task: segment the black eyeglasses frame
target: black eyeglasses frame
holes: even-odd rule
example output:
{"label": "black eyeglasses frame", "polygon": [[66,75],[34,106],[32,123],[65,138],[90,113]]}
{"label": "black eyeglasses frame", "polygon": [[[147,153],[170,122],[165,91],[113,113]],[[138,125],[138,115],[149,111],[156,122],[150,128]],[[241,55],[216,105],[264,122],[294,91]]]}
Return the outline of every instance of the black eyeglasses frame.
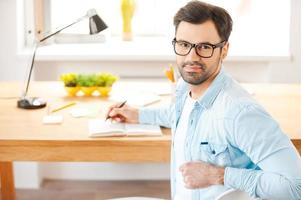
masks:
{"label": "black eyeglasses frame", "polygon": [[[191,51],[192,48],[195,48],[195,51],[197,55],[203,58],[209,58],[213,56],[214,51],[216,48],[220,48],[224,47],[226,40],[225,40],[221,42],[216,44],[206,43],[201,43],[193,44],[186,41],[182,41],[185,42],[191,45],[190,49],[189,50],[186,54],[179,54],[176,50],[176,46],[175,46],[178,41],[177,41],[175,37],[172,41],[172,44],[174,48],[174,51],[177,55],[184,56],[188,55]],[[210,56],[201,56],[198,52],[196,48],[201,45],[208,45],[212,47],[212,52]]]}

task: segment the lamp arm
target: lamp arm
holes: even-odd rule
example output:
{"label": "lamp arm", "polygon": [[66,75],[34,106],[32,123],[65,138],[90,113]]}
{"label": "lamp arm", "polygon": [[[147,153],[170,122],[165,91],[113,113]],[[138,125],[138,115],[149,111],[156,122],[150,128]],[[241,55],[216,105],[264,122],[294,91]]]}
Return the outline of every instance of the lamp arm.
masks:
{"label": "lamp arm", "polygon": [[24,98],[28,95],[27,94],[32,73],[35,59],[36,53],[36,51],[41,42],[42,42],[55,35],[67,28],[81,21],[87,17],[89,16],[87,15],[84,16],[78,19],[72,23],[56,31],[55,32],[48,35],[40,40],[36,41],[38,42],[34,44],[34,49],[32,58],[31,63],[31,65],[28,77],[27,78],[26,88],[24,92],[23,93],[22,97]]}
{"label": "lamp arm", "polygon": [[33,69],[35,57],[37,48],[39,44],[35,43],[34,45],[34,49],[32,58],[31,63],[29,74],[27,78],[26,88],[22,95],[22,96],[24,99],[27,95],[28,90],[31,77]]}
{"label": "lamp arm", "polygon": [[58,30],[53,33],[50,34],[46,36],[40,40],[38,41],[41,42],[42,42],[55,35],[67,28],[81,21],[87,17],[89,16],[87,15],[84,16],[78,19],[72,23],[66,26],[65,26],[62,28]]}

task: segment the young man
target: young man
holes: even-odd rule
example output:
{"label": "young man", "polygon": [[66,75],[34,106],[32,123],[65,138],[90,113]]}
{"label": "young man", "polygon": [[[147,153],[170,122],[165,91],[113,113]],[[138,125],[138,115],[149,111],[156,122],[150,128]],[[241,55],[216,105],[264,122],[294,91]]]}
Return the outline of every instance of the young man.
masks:
{"label": "young man", "polygon": [[288,137],[284,134],[275,120],[259,105],[255,102],[249,94],[222,69],[222,62],[226,57],[229,46],[228,40],[232,29],[232,20],[228,13],[222,8],[197,1],[192,1],[178,11],[174,18],[176,33],[173,42],[174,49],[177,56],[177,65],[182,78],[178,84],[176,92],[176,103],[167,108],[158,109],[146,108],[137,109],[126,106],[119,108],[112,106],[107,115],[118,121],[134,123],[148,123],[171,127],[172,135],[171,182],[173,199],[193,199],[212,200],[230,188],[238,189],[247,192],[250,196],[266,199],[301,199],[301,161],[298,153]]}

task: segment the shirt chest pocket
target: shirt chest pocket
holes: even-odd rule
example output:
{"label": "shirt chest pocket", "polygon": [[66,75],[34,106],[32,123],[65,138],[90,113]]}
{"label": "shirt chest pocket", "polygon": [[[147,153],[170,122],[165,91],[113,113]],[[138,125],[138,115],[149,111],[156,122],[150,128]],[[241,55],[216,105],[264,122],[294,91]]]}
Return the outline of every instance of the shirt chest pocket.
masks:
{"label": "shirt chest pocket", "polygon": [[201,144],[200,142],[200,148],[201,160],[202,160],[209,163],[220,166],[230,166],[231,164],[231,160],[229,150],[227,144],[217,144],[207,143],[202,142]]}

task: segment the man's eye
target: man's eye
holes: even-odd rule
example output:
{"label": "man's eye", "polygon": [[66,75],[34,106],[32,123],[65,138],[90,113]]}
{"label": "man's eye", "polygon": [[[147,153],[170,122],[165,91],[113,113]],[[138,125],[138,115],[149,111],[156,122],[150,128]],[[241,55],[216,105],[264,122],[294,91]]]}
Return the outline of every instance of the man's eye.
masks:
{"label": "man's eye", "polygon": [[207,44],[202,44],[201,45],[200,44],[198,48],[200,49],[207,50],[213,49],[212,48],[212,46]]}
{"label": "man's eye", "polygon": [[178,45],[183,48],[190,48],[190,44],[186,42],[178,42]]}

